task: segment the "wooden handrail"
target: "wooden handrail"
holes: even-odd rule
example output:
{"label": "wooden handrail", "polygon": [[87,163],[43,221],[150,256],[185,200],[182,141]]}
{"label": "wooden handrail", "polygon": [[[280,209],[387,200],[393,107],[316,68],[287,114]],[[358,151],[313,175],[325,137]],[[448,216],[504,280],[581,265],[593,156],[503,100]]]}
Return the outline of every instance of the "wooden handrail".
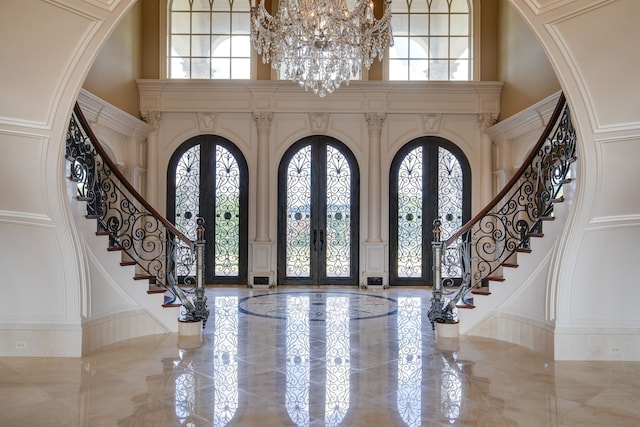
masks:
{"label": "wooden handrail", "polygon": [[517,172],[497,195],[492,199],[490,203],[475,216],[444,242],[445,247],[451,245],[454,241],[460,237],[498,205],[498,204],[512,189],[523,175],[528,167],[532,164],[539,151],[547,140],[563,110],[566,100],[565,95],[561,93],[554,111],[538,141],[529,154]]}
{"label": "wooden handrail", "polygon": [[74,111],[82,127],[87,134],[94,147],[98,153],[114,175],[139,203],[172,233],[189,246],[193,246],[194,242],[187,237],[181,232],[169,221],[154,208],[149,203],[132,185],[122,173],[111,159],[93,132],[86,119],[78,103],[75,103]]}

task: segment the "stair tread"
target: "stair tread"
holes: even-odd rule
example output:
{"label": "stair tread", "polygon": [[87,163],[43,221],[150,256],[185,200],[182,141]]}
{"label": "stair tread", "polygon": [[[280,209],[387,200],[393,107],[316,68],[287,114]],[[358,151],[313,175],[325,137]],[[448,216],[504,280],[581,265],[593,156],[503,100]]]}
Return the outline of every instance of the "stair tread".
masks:
{"label": "stair tread", "polygon": [[505,278],[502,276],[490,276],[485,279],[492,281],[505,281]]}
{"label": "stair tread", "polygon": [[119,263],[121,264],[119,265],[124,266],[132,266],[138,264],[134,261],[123,261]]}
{"label": "stair tread", "polygon": [[544,233],[527,233],[527,236],[530,237],[544,237]]}
{"label": "stair tread", "polygon": [[519,267],[519,264],[513,263],[502,263],[501,266],[504,267],[516,268]]}
{"label": "stair tread", "polygon": [[148,294],[153,294],[162,293],[166,292],[166,289],[162,287],[152,286],[151,285],[147,291]]}
{"label": "stair tread", "polygon": [[471,304],[457,304],[456,307],[462,309],[471,309],[475,308],[475,305]]}
{"label": "stair tread", "polygon": [[531,253],[532,251],[531,249],[527,248],[518,248],[517,247],[516,252],[525,253]]}

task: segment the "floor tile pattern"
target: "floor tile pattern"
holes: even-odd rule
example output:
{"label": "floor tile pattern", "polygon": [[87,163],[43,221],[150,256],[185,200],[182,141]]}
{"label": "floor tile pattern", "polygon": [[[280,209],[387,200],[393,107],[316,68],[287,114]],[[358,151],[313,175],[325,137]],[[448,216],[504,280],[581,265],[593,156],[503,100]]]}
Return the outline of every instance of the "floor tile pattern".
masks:
{"label": "floor tile pattern", "polygon": [[640,426],[640,362],[556,362],[518,346],[492,340],[463,336],[457,339],[436,338],[426,315],[430,298],[429,290],[400,288],[372,291],[327,287],[262,289],[228,288],[207,288],[208,305],[211,314],[200,345],[187,344],[175,334],[149,336],[114,344],[82,358],[0,358],[0,426],[215,426],[305,426],[437,426]]}

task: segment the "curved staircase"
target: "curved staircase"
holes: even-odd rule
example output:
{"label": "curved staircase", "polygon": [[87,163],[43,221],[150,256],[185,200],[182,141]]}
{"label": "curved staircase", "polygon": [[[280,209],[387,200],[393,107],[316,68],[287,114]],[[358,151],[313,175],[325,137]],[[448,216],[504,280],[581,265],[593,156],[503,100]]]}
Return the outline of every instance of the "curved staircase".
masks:
{"label": "curved staircase", "polygon": [[549,278],[552,273],[553,254],[564,228],[573,194],[573,180],[575,176],[576,134],[571,122],[570,112],[563,94],[560,94],[557,104],[543,132],[518,170],[496,197],[471,220],[444,242],[439,242],[439,223],[434,224],[434,247],[440,247],[441,258],[433,264],[442,266],[437,272],[440,281],[434,277],[434,296],[429,316],[432,322],[448,323],[459,322],[460,333],[489,337],[519,344],[537,351],[549,352],[553,345],[552,325],[547,320],[545,302],[547,298]]}

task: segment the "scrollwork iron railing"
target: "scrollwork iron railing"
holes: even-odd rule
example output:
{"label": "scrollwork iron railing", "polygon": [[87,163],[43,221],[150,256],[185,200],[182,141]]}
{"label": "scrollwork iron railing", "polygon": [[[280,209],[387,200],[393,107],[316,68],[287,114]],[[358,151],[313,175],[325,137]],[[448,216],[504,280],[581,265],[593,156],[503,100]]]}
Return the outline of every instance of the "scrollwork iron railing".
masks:
{"label": "scrollwork iron railing", "polygon": [[[439,224],[434,221],[434,246],[441,245],[441,251],[434,251],[435,265],[440,265],[440,270],[434,273],[434,294],[429,315],[431,322],[452,322],[455,318],[455,305],[472,306],[472,301],[469,296],[473,290],[481,288],[498,269],[507,264],[516,252],[529,249],[529,237],[542,233],[542,222],[553,215],[553,204],[561,199],[562,187],[566,183],[571,164],[575,160],[576,134],[571,122],[570,112],[562,93],[556,107],[543,133],[521,167],[498,195],[479,213],[444,242],[439,241],[440,232]],[[448,285],[453,285],[457,281],[461,281],[459,288],[448,293],[443,289]],[[451,272],[462,273],[462,277],[453,277]]]}
{"label": "scrollwork iron railing", "polygon": [[[149,204],[128,181],[111,159],[92,131],[77,102],[69,124],[66,139],[66,158],[70,163],[70,179],[77,183],[77,199],[87,203],[87,217],[97,219],[97,233],[109,235],[109,249],[122,250],[131,264],[136,264],[136,277],[147,279],[157,289],[165,289],[172,296],[164,304],[172,304],[178,299],[183,307],[183,320],[188,321],[206,320],[209,313],[204,295],[202,259],[204,248],[203,219],[198,220],[198,240],[190,240]],[[183,284],[196,286],[190,289],[183,289],[178,284],[178,277],[183,278]],[[190,292],[196,294],[192,300],[189,296]]]}

